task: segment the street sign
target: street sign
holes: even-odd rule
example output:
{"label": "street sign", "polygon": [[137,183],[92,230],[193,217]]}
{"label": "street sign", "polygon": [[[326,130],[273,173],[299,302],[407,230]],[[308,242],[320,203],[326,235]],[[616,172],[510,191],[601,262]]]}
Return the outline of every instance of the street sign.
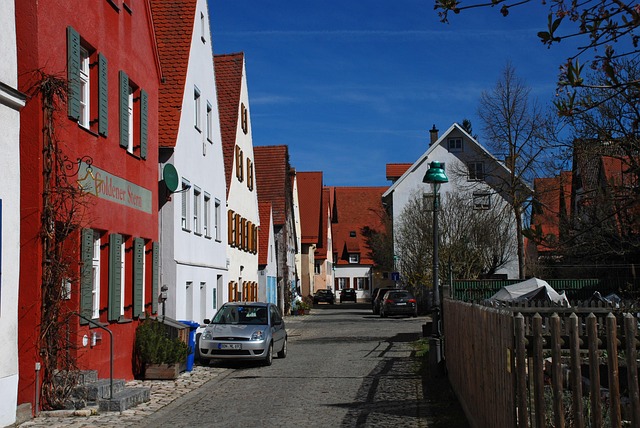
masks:
{"label": "street sign", "polygon": [[392,272],[391,275],[391,280],[395,281],[399,281],[400,280],[400,276],[399,272]]}

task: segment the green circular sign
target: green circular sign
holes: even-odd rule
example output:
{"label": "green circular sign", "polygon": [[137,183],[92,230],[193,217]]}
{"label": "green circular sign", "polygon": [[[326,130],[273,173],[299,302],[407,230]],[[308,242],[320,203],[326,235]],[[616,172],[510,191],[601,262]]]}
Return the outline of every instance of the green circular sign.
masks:
{"label": "green circular sign", "polygon": [[178,173],[175,167],[171,163],[166,163],[163,169],[163,179],[167,188],[170,192],[174,192],[178,189],[179,179]]}

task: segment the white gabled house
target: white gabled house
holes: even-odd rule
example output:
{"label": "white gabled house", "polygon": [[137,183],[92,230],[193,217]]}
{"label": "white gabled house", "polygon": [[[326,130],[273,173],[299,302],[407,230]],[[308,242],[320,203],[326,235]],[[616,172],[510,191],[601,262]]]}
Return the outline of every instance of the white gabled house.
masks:
{"label": "white gabled house", "polygon": [[[503,163],[497,159],[459,125],[455,122],[439,137],[435,126],[431,131],[430,146],[389,188],[383,195],[383,200],[393,219],[393,229],[397,229],[404,207],[417,196],[430,194],[431,190],[428,184],[423,183],[423,179],[432,161],[443,162],[449,182],[441,185],[440,192],[444,201],[447,193],[463,194],[472,200],[474,209],[507,209],[508,196],[504,189],[504,184],[509,176],[509,171]],[[511,236],[513,252],[508,258],[508,262],[495,273],[501,277],[518,278],[518,265],[515,226]],[[402,257],[401,253],[395,255]]]}
{"label": "white gabled house", "polygon": [[227,252],[228,256],[227,263],[229,271],[227,286],[227,301],[258,301],[258,229],[260,225],[252,136],[244,53],[234,53],[214,56],[222,141],[225,164],[225,176],[227,188],[226,205],[228,245]]}
{"label": "white gabled house", "polygon": [[227,220],[225,212],[226,194],[224,167],[208,9],[206,0],[178,0],[171,3],[153,0],[151,4],[163,78],[160,90],[160,154],[159,158],[161,179],[159,228],[161,245],[160,276],[161,284],[167,288],[165,310],[168,317],[199,322],[214,315],[217,309],[226,299],[227,265]]}
{"label": "white gabled house", "polygon": [[259,238],[259,270],[258,293],[258,301],[278,304],[277,276],[278,272],[278,265],[275,234],[274,230],[273,211],[271,202],[259,202],[260,219]]}

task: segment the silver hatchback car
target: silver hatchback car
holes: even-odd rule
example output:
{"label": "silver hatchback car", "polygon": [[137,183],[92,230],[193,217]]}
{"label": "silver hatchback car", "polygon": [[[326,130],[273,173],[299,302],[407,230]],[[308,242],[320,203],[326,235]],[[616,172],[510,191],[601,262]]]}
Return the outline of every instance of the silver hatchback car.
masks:
{"label": "silver hatchback car", "polygon": [[201,360],[225,359],[230,360],[262,360],[265,365],[271,365],[275,352],[278,358],[285,358],[287,353],[287,334],[284,321],[278,309],[274,304],[257,302],[230,302],[224,304],[216,314],[212,320],[205,319],[203,323],[207,325],[199,340],[199,354]]}

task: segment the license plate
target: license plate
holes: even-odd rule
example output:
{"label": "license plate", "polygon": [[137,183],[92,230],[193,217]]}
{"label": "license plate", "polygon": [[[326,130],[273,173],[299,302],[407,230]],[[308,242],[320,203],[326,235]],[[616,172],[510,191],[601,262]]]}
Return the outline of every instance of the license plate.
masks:
{"label": "license plate", "polygon": [[218,348],[222,350],[238,350],[242,349],[242,348],[241,344],[234,344],[236,343],[230,344],[223,343],[218,345]]}
{"label": "license plate", "polygon": [[406,306],[407,303],[403,302],[401,302],[396,304],[399,306]]}

